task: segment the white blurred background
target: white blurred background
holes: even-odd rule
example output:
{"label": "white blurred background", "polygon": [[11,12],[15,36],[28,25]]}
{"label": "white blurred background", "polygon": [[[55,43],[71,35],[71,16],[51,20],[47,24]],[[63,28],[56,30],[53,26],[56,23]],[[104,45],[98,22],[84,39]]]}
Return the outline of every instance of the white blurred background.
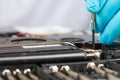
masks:
{"label": "white blurred background", "polygon": [[90,14],[87,10],[85,6],[85,4],[84,0],[0,0],[0,31],[3,30],[8,30],[6,29],[13,30],[17,30],[26,33],[40,34],[45,33],[67,33],[75,31],[83,31],[87,29],[88,29],[90,18]]}

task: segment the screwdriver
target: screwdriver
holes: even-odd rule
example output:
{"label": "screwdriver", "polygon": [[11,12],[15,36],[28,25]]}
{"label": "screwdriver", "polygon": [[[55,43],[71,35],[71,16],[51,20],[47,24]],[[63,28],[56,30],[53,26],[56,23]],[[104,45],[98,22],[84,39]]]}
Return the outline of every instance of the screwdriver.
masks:
{"label": "screwdriver", "polygon": [[103,70],[108,73],[112,74],[116,76],[118,75],[118,72],[110,69],[109,68],[105,68],[104,64],[99,64],[98,67],[99,68]]}
{"label": "screwdriver", "polygon": [[17,76],[19,79],[20,80],[32,80],[30,79],[26,76],[23,74],[22,73],[20,70],[21,69],[15,69],[17,70],[13,71],[13,74]]}
{"label": "screwdriver", "polygon": [[59,70],[58,66],[54,65],[56,66],[50,66],[49,68],[53,74],[61,80],[74,80],[74,79],[70,77],[59,71]]}
{"label": "screwdriver", "polygon": [[70,68],[69,66],[65,65],[66,66],[62,66],[60,70],[65,73],[71,77],[76,80],[91,80],[91,79],[84,75],[80,74],[76,72],[71,69]]}
{"label": "screwdriver", "polygon": [[16,80],[15,77],[14,77],[9,69],[5,69],[4,71],[3,69],[2,75],[7,77],[7,80]]}
{"label": "screwdriver", "polygon": [[95,63],[94,62],[90,62],[86,65],[88,66],[86,67],[91,69],[102,76],[106,76],[106,72],[96,67]]}
{"label": "screwdriver", "polygon": [[32,73],[31,69],[27,68],[29,69],[25,69],[24,72],[24,74],[28,76],[33,80],[42,80],[40,79],[35,75]]}
{"label": "screwdriver", "polygon": [[95,28],[95,14],[93,12],[91,15],[91,21],[92,19],[91,23],[92,33],[92,46],[94,50],[95,48],[95,30],[94,32]]}

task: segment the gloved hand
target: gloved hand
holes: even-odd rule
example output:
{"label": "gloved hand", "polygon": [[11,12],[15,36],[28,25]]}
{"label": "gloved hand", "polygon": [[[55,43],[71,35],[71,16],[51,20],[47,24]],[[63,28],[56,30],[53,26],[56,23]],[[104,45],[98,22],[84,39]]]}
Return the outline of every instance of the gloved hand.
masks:
{"label": "gloved hand", "polygon": [[85,0],[87,8],[89,11],[96,14],[96,19],[95,23],[96,23],[95,27],[95,31],[96,33],[100,32],[100,36],[99,39],[101,43],[106,44],[111,44],[114,40],[119,39],[120,39],[120,0]]}

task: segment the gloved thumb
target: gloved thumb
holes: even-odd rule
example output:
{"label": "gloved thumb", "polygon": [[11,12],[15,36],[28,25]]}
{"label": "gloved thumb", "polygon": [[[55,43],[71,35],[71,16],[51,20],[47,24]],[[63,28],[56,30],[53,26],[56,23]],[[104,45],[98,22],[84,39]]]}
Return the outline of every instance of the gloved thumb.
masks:
{"label": "gloved thumb", "polygon": [[101,34],[99,39],[101,43],[106,44],[110,44],[116,40],[116,39],[120,39],[120,21],[119,23],[120,19],[120,11],[118,11],[110,21],[106,26],[102,33]]}
{"label": "gloved thumb", "polygon": [[100,11],[106,2],[108,0],[85,0],[87,9],[91,12],[96,13]]}

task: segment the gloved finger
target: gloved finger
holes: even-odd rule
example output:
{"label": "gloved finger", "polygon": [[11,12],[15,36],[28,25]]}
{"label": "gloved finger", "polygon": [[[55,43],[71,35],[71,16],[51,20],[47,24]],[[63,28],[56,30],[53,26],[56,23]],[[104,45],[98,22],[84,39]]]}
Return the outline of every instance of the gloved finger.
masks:
{"label": "gloved finger", "polygon": [[104,44],[111,44],[114,40],[118,38],[120,34],[120,10],[119,10],[114,17],[113,17],[104,30],[101,34],[99,38],[100,42]]}
{"label": "gloved finger", "polygon": [[105,0],[107,1],[104,6],[99,13],[96,13],[96,25],[95,32],[102,32],[106,26],[115,14],[116,14],[120,7],[120,0]]}
{"label": "gloved finger", "polygon": [[107,0],[85,0],[87,8],[89,11],[94,13],[99,12],[102,8],[106,1]]}

